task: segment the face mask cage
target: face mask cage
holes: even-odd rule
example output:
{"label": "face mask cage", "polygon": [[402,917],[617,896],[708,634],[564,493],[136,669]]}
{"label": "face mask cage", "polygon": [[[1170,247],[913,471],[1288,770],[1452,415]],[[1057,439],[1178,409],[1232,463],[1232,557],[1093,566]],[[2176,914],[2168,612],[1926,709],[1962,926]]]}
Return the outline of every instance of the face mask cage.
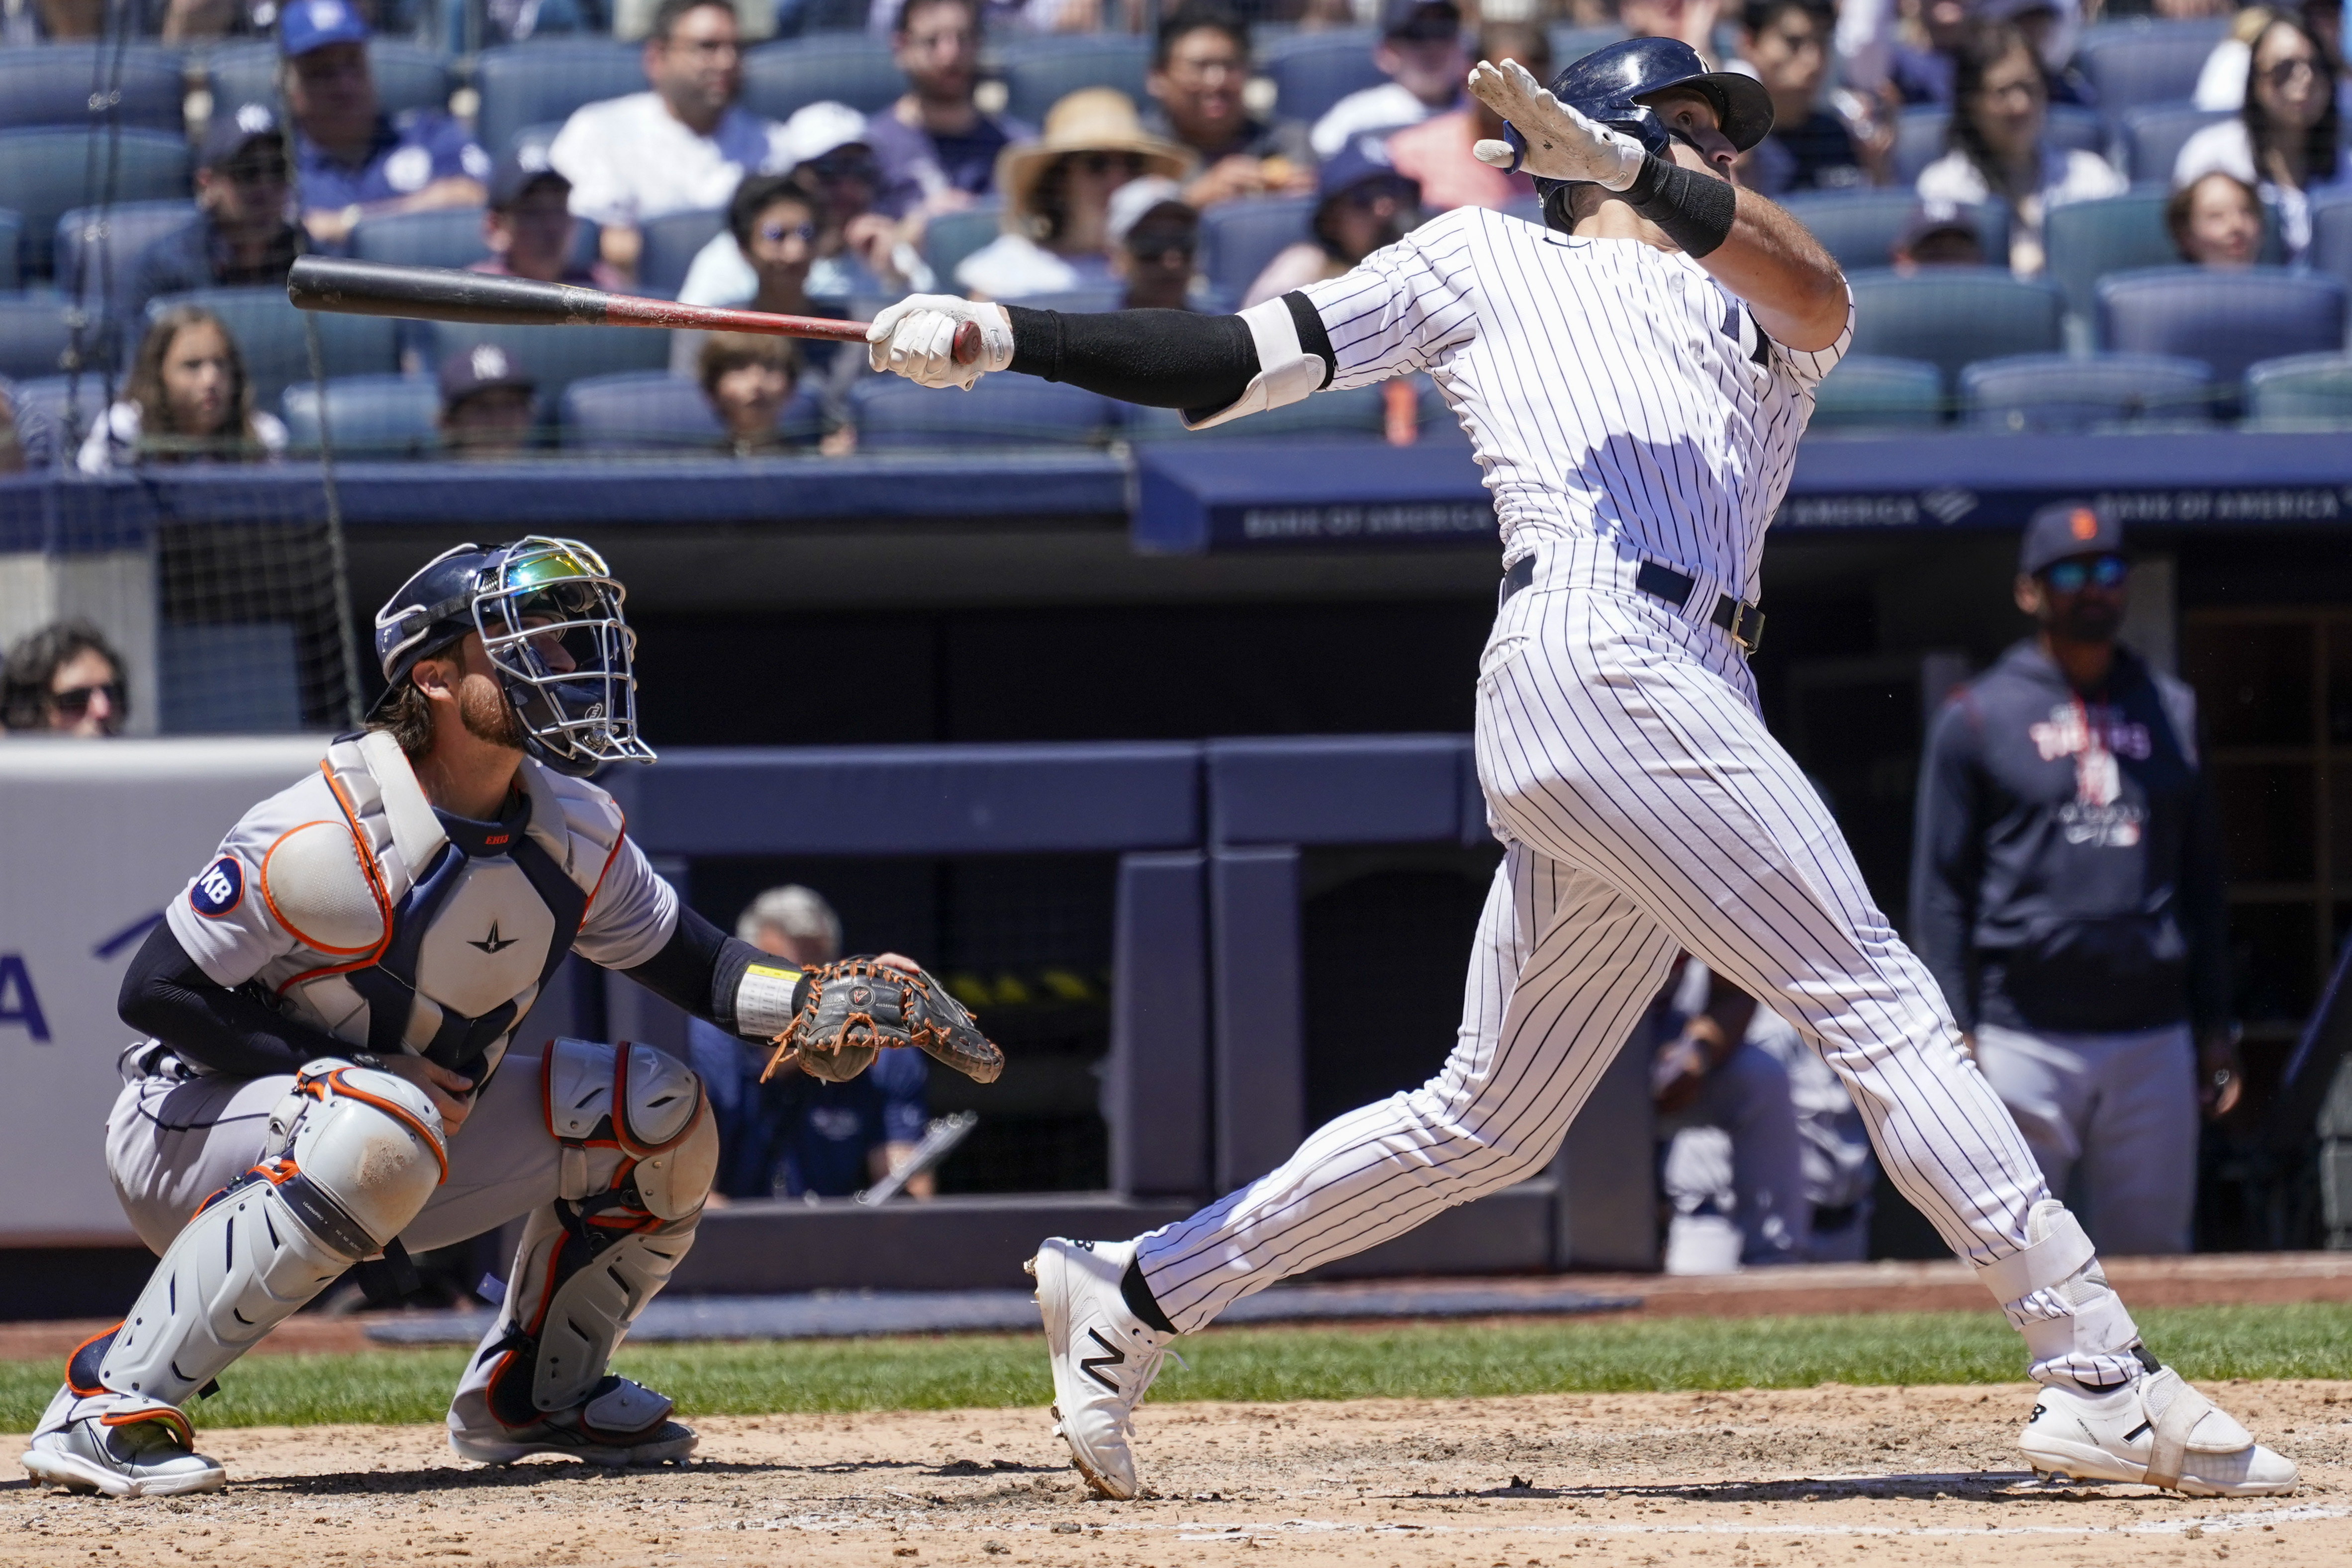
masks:
{"label": "face mask cage", "polygon": [[478,586],[473,602],[476,628],[521,722],[553,767],[582,774],[604,762],[655,760],[655,752],[637,737],[632,662],[635,638],[625,623],[622,607],[625,591],[595,551],[575,541],[533,537],[509,547]]}

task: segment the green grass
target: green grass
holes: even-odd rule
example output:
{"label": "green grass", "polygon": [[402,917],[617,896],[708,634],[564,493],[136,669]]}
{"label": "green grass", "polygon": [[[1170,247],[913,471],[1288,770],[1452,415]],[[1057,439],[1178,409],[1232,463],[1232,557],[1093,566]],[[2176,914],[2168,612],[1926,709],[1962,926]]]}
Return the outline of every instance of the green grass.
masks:
{"label": "green grass", "polygon": [[[1990,1312],[1739,1319],[1618,1319],[1475,1325],[1433,1322],[1378,1329],[1279,1328],[1214,1330],[1181,1344],[1192,1371],[1171,1363],[1154,1389],[1153,1399],[1256,1401],[1811,1386],[1824,1382],[1865,1385],[2007,1383],[2021,1377],[2021,1343],[1995,1313]],[[687,1415],[1044,1406],[1050,1394],[1038,1337],[978,1335],[941,1338],[642,1347],[624,1351],[617,1367],[670,1395]],[[465,1356],[456,1349],[326,1356],[252,1356],[223,1377],[224,1392],[194,1411],[200,1426],[438,1421]],[[2152,1309],[2138,1319],[2152,1347],[2190,1378],[2352,1377],[2352,1305]],[[0,1363],[0,1430],[27,1431],[57,1385],[54,1366]]]}

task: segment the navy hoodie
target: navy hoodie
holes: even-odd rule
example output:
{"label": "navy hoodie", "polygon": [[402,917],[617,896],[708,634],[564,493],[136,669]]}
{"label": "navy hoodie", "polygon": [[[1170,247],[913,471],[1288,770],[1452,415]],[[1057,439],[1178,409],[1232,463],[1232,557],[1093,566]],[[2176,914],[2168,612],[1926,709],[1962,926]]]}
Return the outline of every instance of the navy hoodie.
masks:
{"label": "navy hoodie", "polygon": [[2035,641],[2021,642],[1947,702],[1933,725],[1920,776],[1912,884],[1912,941],[1965,1030],[1984,1022],[2037,1032],[2124,1033],[2189,1021],[2200,1030],[2225,1026],[2230,1008],[2221,850],[2211,789],[2199,762],[2193,692],[2119,645],[2105,690],[2079,695]]}

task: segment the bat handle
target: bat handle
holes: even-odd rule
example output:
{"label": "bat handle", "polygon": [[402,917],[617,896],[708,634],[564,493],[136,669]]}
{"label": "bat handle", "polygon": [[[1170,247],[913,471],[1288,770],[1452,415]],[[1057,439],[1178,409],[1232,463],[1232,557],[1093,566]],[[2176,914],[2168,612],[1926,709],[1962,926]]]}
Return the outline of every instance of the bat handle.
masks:
{"label": "bat handle", "polygon": [[957,364],[971,365],[981,358],[982,345],[981,329],[977,323],[966,320],[957,328],[952,345],[952,357]]}

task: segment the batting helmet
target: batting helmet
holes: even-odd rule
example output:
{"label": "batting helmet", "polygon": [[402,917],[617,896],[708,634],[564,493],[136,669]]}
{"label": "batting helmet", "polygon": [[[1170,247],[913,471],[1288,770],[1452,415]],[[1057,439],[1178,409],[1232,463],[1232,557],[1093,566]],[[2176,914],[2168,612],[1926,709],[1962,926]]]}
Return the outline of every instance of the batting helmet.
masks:
{"label": "batting helmet", "polygon": [[[1678,39],[1638,37],[1603,47],[1568,65],[1549,84],[1553,95],[1591,119],[1632,137],[1652,153],[1664,156],[1675,137],[1646,100],[1667,89],[1686,89],[1702,94],[1715,106],[1718,126],[1736,149],[1745,152],[1762,140],[1773,125],[1770,94],[1758,78],[1735,73],[1710,71],[1694,48]],[[1537,180],[1549,214],[1556,205],[1549,199],[1571,183]]]}

